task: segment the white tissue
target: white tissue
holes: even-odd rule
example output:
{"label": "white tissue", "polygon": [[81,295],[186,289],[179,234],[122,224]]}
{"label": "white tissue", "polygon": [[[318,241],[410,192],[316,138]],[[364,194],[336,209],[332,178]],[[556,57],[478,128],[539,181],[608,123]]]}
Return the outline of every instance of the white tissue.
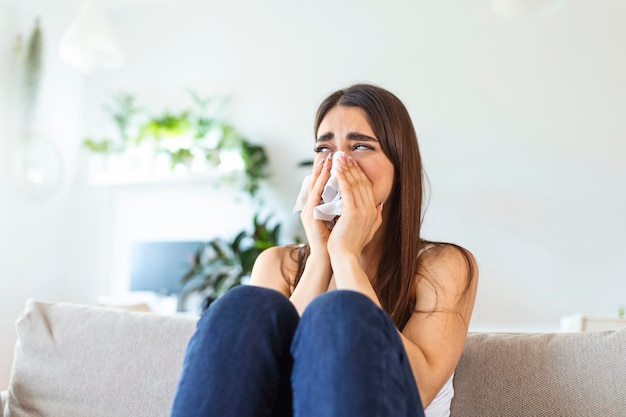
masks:
{"label": "white tissue", "polygon": [[[333,154],[332,165],[329,178],[323,190],[321,197],[321,203],[314,208],[313,218],[317,219],[332,223],[326,225],[331,226],[335,217],[341,215],[342,202],[338,184],[337,176],[338,158],[345,152],[338,151]],[[296,212],[301,210],[306,202],[308,197],[308,191],[311,180],[311,175],[307,175],[304,179],[297,199],[293,211]]]}

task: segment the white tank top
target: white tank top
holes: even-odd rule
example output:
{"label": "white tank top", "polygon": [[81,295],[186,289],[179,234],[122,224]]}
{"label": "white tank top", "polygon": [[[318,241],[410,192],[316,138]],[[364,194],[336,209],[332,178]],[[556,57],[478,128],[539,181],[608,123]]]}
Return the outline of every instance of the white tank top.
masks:
{"label": "white tank top", "polygon": [[425,410],[425,417],[450,417],[450,412],[451,402],[454,395],[453,381],[454,373],[445,384],[439,392],[435,398]]}
{"label": "white tank top", "polygon": [[[450,415],[451,402],[454,395],[453,381],[454,373],[453,374],[444,385],[437,395],[425,410],[425,417],[449,417]],[[434,246],[433,243],[422,248],[419,252],[418,256]]]}

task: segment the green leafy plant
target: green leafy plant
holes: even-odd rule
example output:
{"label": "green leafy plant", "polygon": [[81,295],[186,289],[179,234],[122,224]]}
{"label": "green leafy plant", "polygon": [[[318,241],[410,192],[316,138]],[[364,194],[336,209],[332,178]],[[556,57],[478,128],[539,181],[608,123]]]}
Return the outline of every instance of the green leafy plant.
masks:
{"label": "green leafy plant", "polygon": [[[240,156],[243,165],[242,169],[227,170],[221,175],[224,180],[231,180],[243,176],[242,188],[252,196],[257,193],[261,181],[269,176],[267,170],[269,161],[263,146],[250,142],[231,124],[222,119],[219,112],[215,110],[211,99],[202,98],[190,91],[194,104],[192,108],[174,112],[167,110],[157,114],[150,114],[138,105],[132,95],[124,93],[114,96],[112,102],[105,108],[114,121],[118,135],[117,139],[105,138],[101,139],[87,138],[82,143],[89,152],[107,155],[125,152],[134,146],[147,146],[155,154],[164,154],[168,156],[172,170],[179,164],[188,165],[196,158],[202,158],[210,165],[218,166],[222,163],[221,156],[223,151],[234,152]],[[224,106],[217,104],[218,109]]]}
{"label": "green leafy plant", "polygon": [[[22,83],[23,129],[30,130],[35,120],[37,104],[40,91],[43,71],[43,57],[44,43],[43,34],[39,18],[36,18],[34,26],[30,34],[27,38],[25,53],[23,57],[23,70],[24,70]],[[22,57],[23,53],[20,37],[20,41],[15,50],[16,56]]]}
{"label": "green leafy plant", "polygon": [[[230,138],[219,143],[218,147],[223,150],[234,151],[241,157],[243,163],[244,181],[242,186],[245,191],[252,195],[257,193],[261,181],[269,176],[267,169],[269,162],[265,149],[260,145],[251,143],[238,136],[236,132],[230,131],[225,136]],[[228,174],[224,176],[228,179]]]}
{"label": "green leafy plant", "polygon": [[116,145],[113,141],[109,140],[95,141],[91,139],[87,139],[82,143],[87,149],[94,153],[111,154],[114,150]]}
{"label": "green leafy plant", "polygon": [[195,254],[193,263],[188,271],[182,278],[180,282],[182,288],[181,293],[182,298],[193,292],[201,294],[205,297],[202,307],[203,311],[216,299],[232,288],[245,282],[250,276],[254,262],[262,251],[278,244],[280,228],[280,224],[270,225],[270,216],[261,221],[258,214],[253,217],[253,226],[252,231],[244,230],[238,233],[232,241],[219,237],[205,243]]}
{"label": "green leafy plant", "polygon": [[185,111],[175,114],[166,112],[163,114],[155,117],[142,126],[141,138],[150,137],[157,141],[169,137],[178,137],[186,134],[190,131],[191,123],[189,111]]}

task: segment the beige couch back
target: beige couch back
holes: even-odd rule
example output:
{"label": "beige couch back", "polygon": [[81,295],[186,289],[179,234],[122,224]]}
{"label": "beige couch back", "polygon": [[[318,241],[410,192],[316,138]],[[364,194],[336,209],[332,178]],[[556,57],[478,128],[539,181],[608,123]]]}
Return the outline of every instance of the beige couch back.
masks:
{"label": "beige couch back", "polygon": [[[196,318],[163,316],[146,313],[133,313],[97,307],[70,304],[41,302],[30,300],[17,323],[18,340],[13,370],[3,417],[47,416],[55,417],[168,417],[187,342],[195,328]],[[455,395],[452,405],[452,417],[533,416],[566,417],[579,416],[626,417],[626,330],[619,332],[565,334],[471,334],[455,376]]]}
{"label": "beige couch back", "polygon": [[474,334],[469,336],[454,378],[455,395],[452,405],[452,416],[475,417],[520,416],[530,417],[535,416],[566,417],[585,416],[626,417],[626,330],[600,332],[545,334]]}

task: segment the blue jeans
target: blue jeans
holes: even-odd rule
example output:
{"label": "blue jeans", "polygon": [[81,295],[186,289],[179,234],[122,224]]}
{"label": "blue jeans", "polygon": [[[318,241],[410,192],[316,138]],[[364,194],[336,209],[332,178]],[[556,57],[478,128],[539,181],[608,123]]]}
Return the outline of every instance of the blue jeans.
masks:
{"label": "blue jeans", "polygon": [[189,342],[171,416],[176,417],[261,417],[265,416],[328,417],[424,417],[422,404],[404,348],[397,330],[389,316],[364,295],[351,291],[332,291],[318,296],[307,308],[301,318],[289,300],[277,291],[253,286],[240,286],[231,290],[212,304],[199,320],[197,330]]}

